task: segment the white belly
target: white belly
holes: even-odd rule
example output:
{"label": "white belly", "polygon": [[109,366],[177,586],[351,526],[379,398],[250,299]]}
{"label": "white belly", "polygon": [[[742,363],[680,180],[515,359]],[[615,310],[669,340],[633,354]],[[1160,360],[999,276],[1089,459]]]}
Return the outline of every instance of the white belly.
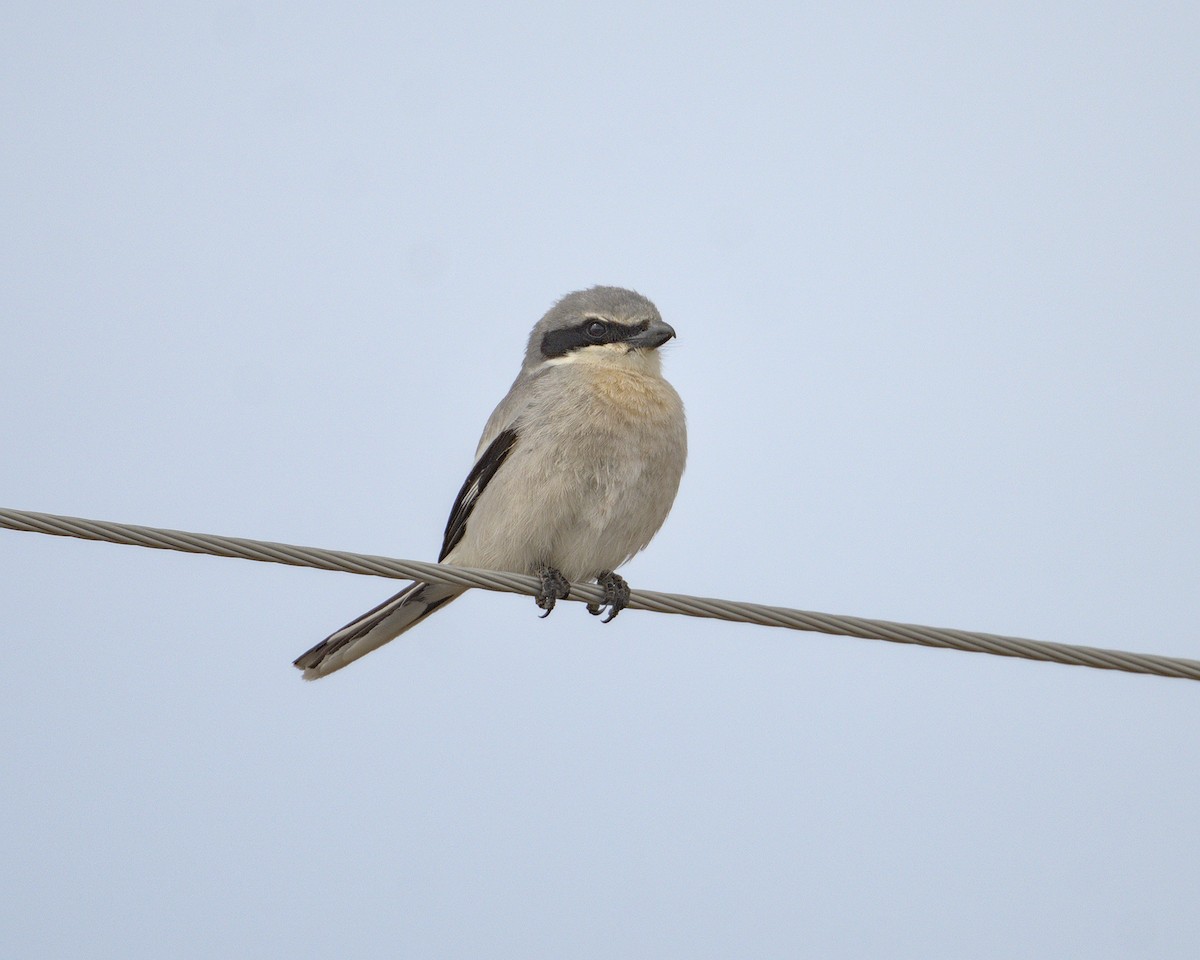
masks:
{"label": "white belly", "polygon": [[647,545],[665,520],[677,491],[686,456],[686,436],[682,405],[673,389],[658,377],[648,385],[639,383],[631,404],[622,402],[628,391],[609,374],[593,382],[577,376],[569,389],[555,392],[553,401],[534,406],[509,457],[484,491],[468,520],[464,536],[446,560],[460,565],[533,573],[548,565],[572,580],[588,580],[615,569]]}

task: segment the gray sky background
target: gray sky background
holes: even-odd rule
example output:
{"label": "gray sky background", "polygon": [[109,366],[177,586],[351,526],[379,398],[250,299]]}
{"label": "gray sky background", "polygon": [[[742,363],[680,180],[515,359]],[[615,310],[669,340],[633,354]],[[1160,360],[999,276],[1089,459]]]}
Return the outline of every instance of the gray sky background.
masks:
{"label": "gray sky background", "polygon": [[[7,3],[1,28],[3,229],[0,233],[0,505],[431,560],[486,417],[515,374],[529,326],[562,293],[598,282],[631,286],[652,297],[680,334],[664,360],[689,409],[692,455],[675,511],[654,545],[624,570],[635,586],[1200,658],[1195,608],[1200,580],[1200,143],[1196,4],[898,4],[316,5]],[[529,599],[474,593],[404,639],[328,680],[304,685],[289,660],[397,587],[387,581],[0,531],[0,812],[0,954],[15,957],[1194,957],[1200,933],[1200,685],[633,612],[604,627],[573,604],[542,623]]]}

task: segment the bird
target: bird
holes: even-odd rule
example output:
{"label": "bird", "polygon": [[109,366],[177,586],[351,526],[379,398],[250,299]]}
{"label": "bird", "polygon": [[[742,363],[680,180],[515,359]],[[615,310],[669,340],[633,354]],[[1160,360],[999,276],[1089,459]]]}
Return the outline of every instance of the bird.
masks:
{"label": "bird", "polygon": [[[455,499],[445,529],[438,563],[534,575],[541,583],[534,599],[544,618],[568,595],[571,581],[594,581],[603,589],[603,601],[586,608],[609,623],[629,602],[629,586],[615,570],[647,546],[664,523],[676,497],[687,457],[686,419],[681,397],[662,375],[660,348],[677,335],[650,300],[630,289],[596,286],[562,296],[533,327],[519,374],[486,423],[477,448],[475,462]],[[466,592],[463,586],[417,581],[328,636],[293,662],[312,681],[334,672],[401,635]]]}

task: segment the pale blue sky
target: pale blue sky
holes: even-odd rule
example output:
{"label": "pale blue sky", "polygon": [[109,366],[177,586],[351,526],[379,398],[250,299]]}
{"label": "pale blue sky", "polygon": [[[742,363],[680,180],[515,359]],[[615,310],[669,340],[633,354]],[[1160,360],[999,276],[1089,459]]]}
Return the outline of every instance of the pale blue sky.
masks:
{"label": "pale blue sky", "polygon": [[[0,505],[431,560],[486,416],[516,373],[529,327],[558,295],[595,282],[632,286],[653,299],[680,334],[664,361],[689,410],[692,455],[675,510],[655,544],[624,571],[635,586],[1200,658],[1195,612],[1200,576],[1200,135],[1195,65],[1200,19],[1194,4],[820,5],[313,5],[8,3],[0,30],[3,220],[0,256]],[[387,649],[318,684],[303,684],[289,660],[396,587],[388,581],[0,532],[0,624],[9,663],[0,684],[0,954],[17,957],[581,957],[1193,958],[1200,933],[1200,685],[633,612],[604,627],[572,604],[542,622],[526,598],[473,594]]]}

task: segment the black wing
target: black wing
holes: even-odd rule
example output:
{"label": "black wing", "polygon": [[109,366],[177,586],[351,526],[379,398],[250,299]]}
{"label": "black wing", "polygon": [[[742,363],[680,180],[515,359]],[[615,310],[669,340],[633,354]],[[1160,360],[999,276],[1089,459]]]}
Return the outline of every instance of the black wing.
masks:
{"label": "black wing", "polygon": [[440,563],[461,539],[465,533],[468,519],[483,491],[511,452],[518,438],[516,428],[509,428],[500,433],[487,448],[472,469],[457,496],[446,527],[443,544],[438,560]]}

